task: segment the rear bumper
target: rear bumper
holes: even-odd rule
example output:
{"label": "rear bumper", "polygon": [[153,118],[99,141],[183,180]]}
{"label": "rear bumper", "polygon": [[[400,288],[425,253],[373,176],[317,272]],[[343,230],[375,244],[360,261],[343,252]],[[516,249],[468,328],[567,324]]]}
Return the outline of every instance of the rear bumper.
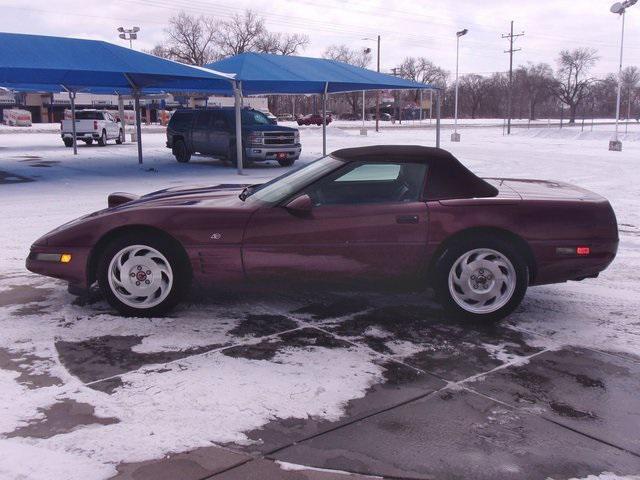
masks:
{"label": "rear bumper", "polygon": [[[81,289],[88,289],[87,272],[88,259],[90,254],[90,247],[75,247],[71,248],[37,245],[33,245],[26,261],[26,268],[31,272],[42,275],[67,281],[71,284]],[[55,260],[56,256],[64,253],[71,254],[71,260],[68,264]]]}
{"label": "rear bumper", "polygon": [[[617,252],[619,240],[610,241],[588,241],[578,242],[574,241],[556,242],[538,242],[530,244],[537,264],[533,285],[537,285],[566,282],[565,281],[597,277],[599,273],[607,268],[615,258]],[[589,246],[590,250],[589,256],[567,255],[558,255],[556,248],[561,247],[574,248],[579,245]]]}
{"label": "rear bumper", "polygon": [[286,153],[288,159],[292,159],[294,160],[298,159],[301,153],[301,145],[283,145],[282,146],[276,145],[261,146],[245,147],[245,156],[250,159],[256,161],[277,160],[277,155],[280,153]]}
{"label": "rear bumper", "polygon": [[[97,139],[96,140],[100,138],[100,134],[97,132],[76,132],[76,139],[82,140],[95,139]],[[63,139],[67,138],[72,139],[74,134],[70,133],[64,133],[60,135]]]}

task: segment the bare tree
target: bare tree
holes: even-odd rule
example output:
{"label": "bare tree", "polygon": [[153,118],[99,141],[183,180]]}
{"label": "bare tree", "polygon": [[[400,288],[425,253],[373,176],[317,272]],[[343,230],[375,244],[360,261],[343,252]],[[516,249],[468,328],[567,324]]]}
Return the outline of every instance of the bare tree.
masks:
{"label": "bare tree", "polygon": [[476,74],[469,74],[461,77],[459,81],[459,91],[460,103],[465,106],[467,110],[470,114],[471,118],[475,118],[478,111],[485,93],[486,79],[480,75]]}
{"label": "bare tree", "polygon": [[589,87],[593,83],[594,79],[588,76],[589,72],[599,58],[595,49],[587,48],[577,48],[572,51],[566,50],[562,50],[558,58],[558,69],[556,73],[556,82],[554,82],[553,91],[558,100],[568,106],[570,118],[568,123],[575,123],[576,112],[579,105],[588,94]]}
{"label": "bare tree", "polygon": [[285,34],[269,32],[265,32],[262,36],[257,39],[255,46],[257,51],[265,53],[285,55],[294,55],[305,49],[309,43],[309,36],[302,34]]}
{"label": "bare tree", "polygon": [[167,40],[165,44],[157,45],[150,52],[156,55],[189,64],[202,66],[213,61],[217,58],[215,46],[215,39],[217,31],[214,19],[210,17],[189,15],[183,11],[169,19],[169,27],[165,29]]}
{"label": "bare tree", "polygon": [[530,62],[525,66],[520,66],[515,73],[515,81],[516,89],[525,94],[528,101],[529,111],[528,113],[530,121],[536,119],[535,111],[537,104],[545,100],[550,96],[554,82],[552,69],[548,64],[544,63],[534,64]]}
{"label": "bare tree", "polygon": [[227,21],[222,22],[216,40],[220,53],[224,56],[230,56],[247,52],[258,50],[258,44],[260,40],[267,32],[264,19],[254,12],[250,10],[246,10],[243,15],[237,14]]}
{"label": "bare tree", "polygon": [[622,72],[621,79],[623,91],[626,91],[627,103],[627,119],[631,118],[631,113],[632,103],[634,96],[637,96],[638,85],[640,84],[640,70],[634,66],[627,66]]}
{"label": "bare tree", "polygon": [[[344,45],[332,45],[327,48],[323,54],[323,58],[339,61],[363,68],[367,67],[371,61],[371,54],[365,50],[351,49],[348,46]],[[361,100],[362,94],[358,92],[341,94],[340,96],[336,95],[339,99],[343,94],[345,99],[349,104],[353,114],[357,114],[359,102]]]}

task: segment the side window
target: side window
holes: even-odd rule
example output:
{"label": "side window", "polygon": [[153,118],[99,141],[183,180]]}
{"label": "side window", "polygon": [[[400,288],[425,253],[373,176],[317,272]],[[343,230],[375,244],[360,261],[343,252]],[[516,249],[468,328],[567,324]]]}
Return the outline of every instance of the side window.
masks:
{"label": "side window", "polygon": [[199,111],[196,119],[195,126],[197,128],[208,128],[210,125],[211,116],[212,116],[210,111],[202,110],[203,111]]}
{"label": "side window", "polygon": [[211,125],[214,129],[219,130],[226,130],[227,128],[227,123],[225,117],[224,112],[220,111],[212,111],[212,120]]}
{"label": "side window", "polygon": [[353,162],[309,188],[308,193],[316,205],[358,204],[377,203],[397,203],[418,201],[421,197],[427,169],[426,164],[414,163],[386,163],[366,162]]}
{"label": "side window", "polygon": [[177,112],[172,115],[169,125],[171,129],[183,130],[189,128],[191,123],[192,114],[188,112]]}

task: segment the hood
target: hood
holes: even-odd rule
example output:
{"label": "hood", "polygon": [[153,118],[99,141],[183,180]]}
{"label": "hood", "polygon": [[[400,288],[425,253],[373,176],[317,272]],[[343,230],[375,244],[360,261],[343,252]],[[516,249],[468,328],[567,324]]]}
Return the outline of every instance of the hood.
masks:
{"label": "hood", "polygon": [[251,132],[252,131],[276,132],[279,131],[294,132],[298,129],[294,128],[273,124],[269,125],[243,125],[243,131]]}
{"label": "hood", "polygon": [[142,196],[118,192],[109,195],[108,204],[111,210],[127,209],[141,207],[164,206],[176,206],[195,205],[212,207],[217,204],[229,207],[238,202],[243,203],[238,196],[248,184],[221,184],[212,186],[197,185],[184,187],[174,187],[156,191]]}

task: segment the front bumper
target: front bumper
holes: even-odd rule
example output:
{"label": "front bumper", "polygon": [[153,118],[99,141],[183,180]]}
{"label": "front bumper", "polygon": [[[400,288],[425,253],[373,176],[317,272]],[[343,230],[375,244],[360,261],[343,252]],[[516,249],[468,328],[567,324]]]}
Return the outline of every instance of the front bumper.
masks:
{"label": "front bumper", "polygon": [[[70,248],[39,245],[33,245],[26,261],[26,268],[33,273],[64,280],[82,289],[86,289],[88,286],[87,266],[90,253],[90,247],[76,247]],[[62,254],[71,254],[71,261],[64,263],[59,260]]]}
{"label": "front bumper", "polygon": [[256,161],[277,160],[278,153],[286,153],[288,159],[292,159],[295,160],[299,158],[302,149],[300,144],[294,145],[258,145],[249,147],[245,147],[245,156],[249,159]]}

